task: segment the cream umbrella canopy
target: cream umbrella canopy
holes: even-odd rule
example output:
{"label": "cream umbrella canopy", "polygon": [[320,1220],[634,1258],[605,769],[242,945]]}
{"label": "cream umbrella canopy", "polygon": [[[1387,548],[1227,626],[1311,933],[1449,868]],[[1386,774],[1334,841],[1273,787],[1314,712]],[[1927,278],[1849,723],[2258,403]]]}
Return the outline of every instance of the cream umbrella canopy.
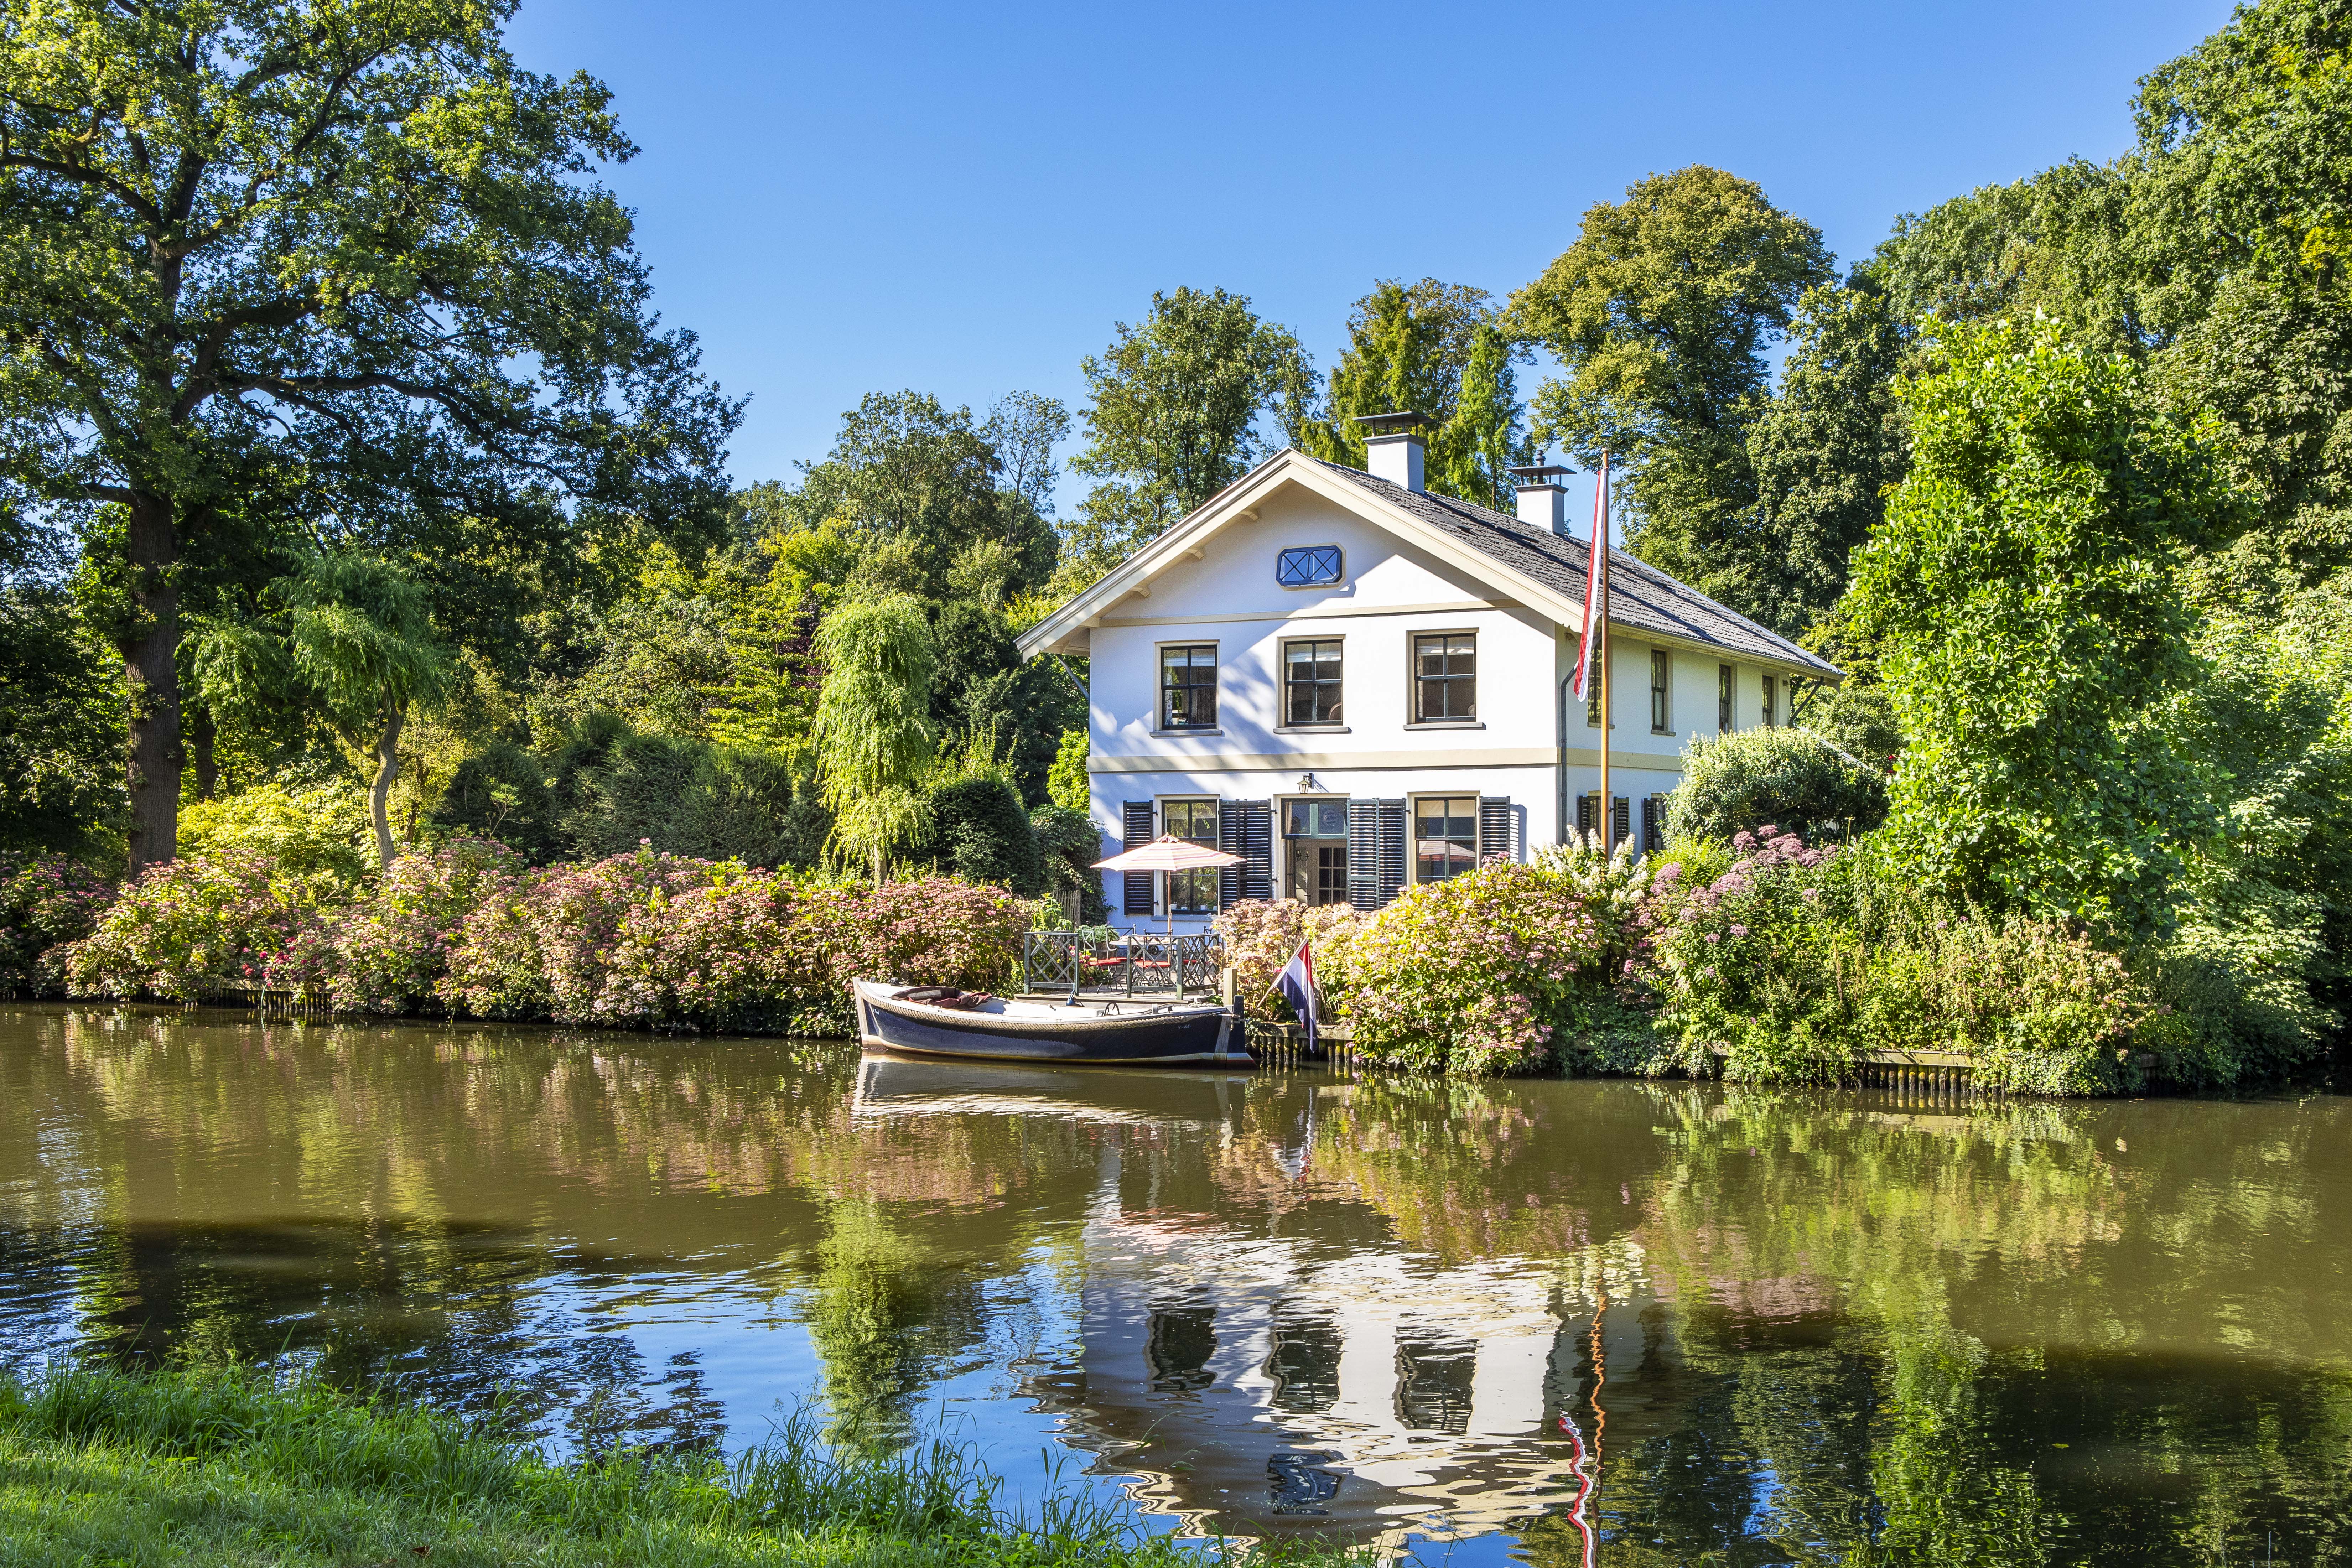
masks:
{"label": "cream umbrella canopy", "polygon": [[[1094,868],[1129,872],[1171,872],[1240,865],[1244,858],[1164,834],[1149,844],[1095,863]],[[1169,899],[1167,914],[1168,932],[1172,938],[1173,899]]]}

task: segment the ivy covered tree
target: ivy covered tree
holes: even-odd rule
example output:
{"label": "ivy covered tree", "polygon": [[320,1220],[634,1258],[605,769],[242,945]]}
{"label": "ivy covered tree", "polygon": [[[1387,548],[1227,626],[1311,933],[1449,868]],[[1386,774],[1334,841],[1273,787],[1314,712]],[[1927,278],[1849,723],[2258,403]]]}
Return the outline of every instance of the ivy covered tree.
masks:
{"label": "ivy covered tree", "polygon": [[2184,552],[2227,528],[2234,504],[2210,447],[2158,408],[2130,361],[2072,348],[2053,323],[1944,326],[1934,340],[1945,368],[1904,388],[1914,459],[1880,530],[1857,557],[1848,611],[1879,648],[1880,668],[1906,741],[1881,844],[1920,883],[1987,904],[2142,936],[2167,925],[2187,846],[2210,831],[2208,797],[2158,720],[2162,706],[2194,686],[2200,672],[2189,645],[2195,620],[2176,579]]}
{"label": "ivy covered tree", "polygon": [[311,536],[413,562],[444,610],[499,614],[517,559],[573,551],[601,526],[693,533],[719,524],[721,445],[737,415],[698,375],[691,337],[656,330],[627,211],[591,177],[594,163],[630,156],[602,86],[583,76],[562,81],[517,68],[499,37],[511,0],[458,8],[419,0],[224,0],[200,6],[68,5],[18,12],[0,46],[0,479],[8,506],[82,521],[120,595],[110,628],[129,674],[130,860],[133,869],[173,856],[184,750],[178,669],[184,576],[244,520],[282,513]]}

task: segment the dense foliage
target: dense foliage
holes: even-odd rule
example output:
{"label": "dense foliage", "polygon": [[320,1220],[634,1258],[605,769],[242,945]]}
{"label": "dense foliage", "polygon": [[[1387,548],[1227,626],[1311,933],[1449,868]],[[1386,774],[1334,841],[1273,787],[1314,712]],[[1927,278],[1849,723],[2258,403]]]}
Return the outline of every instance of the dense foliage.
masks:
{"label": "dense foliage", "polygon": [[1727,840],[1755,823],[1775,822],[1811,838],[1843,838],[1877,828],[1886,811],[1886,780],[1878,771],[1811,729],[1762,728],[1694,741],[1684,752],[1682,781],[1667,798],[1670,834]]}
{"label": "dense foliage", "polygon": [[1937,341],[1948,368],[1904,388],[1914,443],[1913,467],[1857,564],[1850,614],[1881,648],[1880,669],[1908,741],[1887,829],[1889,853],[1927,884],[1994,906],[2144,934],[2163,925],[2182,842],[2203,831],[2206,806],[2171,738],[2146,717],[2193,680],[2192,617],[2174,574],[2185,550],[2221,531],[2232,506],[2209,447],[2147,403],[2129,362],[2071,348],[2050,325],[1946,328]]}
{"label": "dense foliage", "polygon": [[562,560],[625,525],[691,538],[718,517],[721,444],[739,414],[699,376],[692,336],[657,329],[628,213],[588,172],[632,154],[600,83],[518,69],[500,33],[510,5],[348,7],[323,0],[230,0],[163,11],[69,7],[21,12],[0,49],[0,140],[10,149],[0,187],[0,484],[7,503],[80,532],[103,626],[129,676],[131,862],[135,868],[171,858],[183,763],[182,625],[288,540],[331,538],[415,565],[443,614],[478,635],[506,619],[499,580],[531,556]]}
{"label": "dense foliage", "polygon": [[89,935],[115,893],[111,883],[85,866],[61,855],[0,852],[0,996],[56,995],[63,991],[68,944]]}
{"label": "dense foliage", "polygon": [[996,989],[1009,984],[1035,907],[1008,891],[937,877],[878,887],[639,849],[589,863],[531,868],[503,845],[460,837],[429,851],[401,856],[372,881],[347,894],[330,876],[299,876],[248,850],[186,857],[144,872],[106,904],[103,886],[71,867],[36,863],[11,872],[7,953],[36,983],[60,962],[72,994],[195,1000],[261,986],[314,995],[339,1011],[397,1014],[434,1005],[458,1016],[639,1028],[709,1028],[838,1035],[850,1032],[846,986],[853,976],[894,977]]}

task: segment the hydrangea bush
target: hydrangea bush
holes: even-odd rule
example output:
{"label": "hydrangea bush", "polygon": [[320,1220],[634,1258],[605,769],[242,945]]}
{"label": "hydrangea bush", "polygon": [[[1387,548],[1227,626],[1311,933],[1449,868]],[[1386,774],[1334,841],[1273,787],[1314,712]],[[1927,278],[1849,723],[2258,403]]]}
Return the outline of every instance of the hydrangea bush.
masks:
{"label": "hydrangea bush", "polygon": [[89,935],[67,949],[67,987],[73,995],[156,996],[192,1003],[235,987],[265,984],[268,966],[293,949],[299,935],[315,927],[325,879],[282,875],[268,858],[245,850],[186,857],[150,868],[121,889]]}
{"label": "hydrangea bush", "polygon": [[1549,1060],[1553,1032],[1579,997],[1606,984],[1607,931],[1578,877],[1557,866],[1496,862],[1441,883],[1415,886],[1379,913],[1351,945],[1349,1016],[1358,1049],[1370,1060],[1414,1070],[1480,1074],[1529,1070]]}
{"label": "hydrangea bush", "polygon": [[1247,1013],[1296,1023],[1296,1012],[1272,989],[1275,979],[1304,942],[1310,945],[1314,973],[1325,1008],[1335,1017],[1348,1013],[1353,992],[1351,956],[1354,942],[1370,921],[1349,905],[1311,905],[1297,900],[1241,901],[1217,916],[1212,924],[1224,944],[1226,961],[1234,969],[1236,992]]}
{"label": "hydrangea bush", "polygon": [[462,838],[401,859],[342,901],[323,900],[332,883],[285,876],[251,853],[188,857],[148,871],[67,953],[75,993],[196,1000],[239,984],[309,991],[345,1012],[401,1013],[432,1002],[457,1015],[626,1027],[744,1029],[838,1034],[850,1032],[847,984],[861,974],[999,990],[1011,984],[1036,906],[1006,891],[936,877],[872,887],[658,853],[649,847],[592,863],[528,869],[512,851],[489,840]]}
{"label": "hydrangea bush", "polygon": [[65,986],[66,945],[92,932],[114,896],[112,884],[94,870],[65,856],[48,854],[0,853],[0,996],[59,994]]}
{"label": "hydrangea bush", "polygon": [[329,911],[317,927],[299,932],[289,949],[267,966],[271,986],[322,993],[337,1011],[401,1014],[432,999],[471,910],[507,898],[525,869],[521,858],[500,843],[460,837],[428,851],[404,855],[383,871],[371,894]]}

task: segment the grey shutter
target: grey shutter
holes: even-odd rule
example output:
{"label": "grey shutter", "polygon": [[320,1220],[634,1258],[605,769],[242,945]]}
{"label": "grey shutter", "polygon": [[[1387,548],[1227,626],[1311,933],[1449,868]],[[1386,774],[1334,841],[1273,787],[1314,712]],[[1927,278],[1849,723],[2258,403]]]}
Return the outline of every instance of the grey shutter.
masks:
{"label": "grey shutter", "polygon": [[1584,794],[1577,797],[1577,824],[1580,834],[1591,835],[1598,830],[1598,795],[1591,794]]}
{"label": "grey shutter", "polygon": [[1350,905],[1360,910],[1376,910],[1381,905],[1378,871],[1378,846],[1381,801],[1351,798],[1348,805],[1349,837],[1348,853],[1349,893]]}
{"label": "grey shutter", "polygon": [[1665,797],[1656,795],[1644,797],[1643,804],[1643,848],[1646,853],[1660,853],[1664,848]]}
{"label": "grey shutter", "polygon": [[1482,797],[1479,804],[1478,826],[1479,856],[1481,863],[1496,858],[1512,861],[1518,858],[1513,840],[1514,817],[1508,797]]}
{"label": "grey shutter", "polygon": [[1244,863],[1238,869],[1241,880],[1240,896],[1245,900],[1270,900],[1273,896],[1272,853],[1272,801],[1241,801],[1241,844],[1234,852],[1244,855]]}
{"label": "grey shutter", "polygon": [[[1122,806],[1124,838],[1122,852],[1141,847],[1153,838],[1154,803],[1147,800],[1126,802]],[[1153,872],[1125,872],[1124,877],[1123,912],[1131,915],[1139,914],[1149,917],[1154,912],[1153,890]]]}
{"label": "grey shutter", "polygon": [[[1241,816],[1242,801],[1220,798],[1220,848],[1227,854],[1240,854],[1242,835]],[[1234,864],[1221,867],[1219,880],[1219,910],[1230,910],[1241,898],[1241,866]]]}
{"label": "grey shutter", "polygon": [[1612,801],[1611,848],[1626,842],[1630,836],[1630,802],[1628,797],[1617,796]]}
{"label": "grey shutter", "polygon": [[1407,836],[1410,828],[1408,802],[1402,800],[1380,801],[1381,841],[1380,883],[1382,905],[1391,901],[1401,893],[1405,883],[1407,862]]}
{"label": "grey shutter", "polygon": [[1349,802],[1349,900],[1357,910],[1374,910],[1394,900],[1404,883],[1408,804],[1402,800],[1354,800]]}
{"label": "grey shutter", "polygon": [[1271,854],[1271,802],[1225,799],[1220,802],[1221,849],[1243,857],[1242,863],[1220,868],[1220,906],[1224,910],[1244,900],[1266,900],[1272,897]]}

